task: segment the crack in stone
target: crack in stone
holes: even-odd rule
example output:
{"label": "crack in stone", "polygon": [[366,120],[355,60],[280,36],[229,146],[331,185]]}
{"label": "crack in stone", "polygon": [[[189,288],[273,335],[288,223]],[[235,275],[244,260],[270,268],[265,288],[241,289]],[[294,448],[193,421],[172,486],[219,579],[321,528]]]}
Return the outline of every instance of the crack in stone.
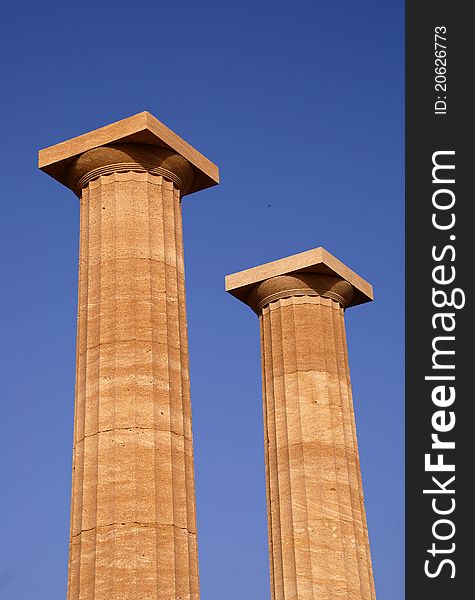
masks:
{"label": "crack in stone", "polygon": [[79,536],[83,533],[100,529],[104,529],[108,527],[121,526],[130,527],[136,525],[143,527],[172,527],[186,532],[191,535],[196,535],[196,532],[190,531],[187,527],[182,527],[169,523],[141,522],[135,521],[130,522],[115,522],[97,526],[82,530],[75,534],[71,536],[71,539],[75,538]]}
{"label": "crack in stone", "polygon": [[118,427],[107,429],[101,430],[94,433],[85,435],[74,444],[74,448],[83,441],[87,438],[93,437],[98,435],[104,433],[115,431],[122,431],[141,430],[161,432],[168,433],[187,439],[184,434],[168,429],[159,429],[155,427],[149,427],[134,426],[130,427]]}
{"label": "crack in stone", "polygon": [[147,339],[131,338],[129,339],[113,340],[106,342],[101,342],[92,346],[86,347],[78,356],[82,356],[89,351],[93,350],[102,346],[132,342],[141,342],[151,344],[156,344],[177,350],[181,350],[179,346],[174,346],[168,343]]}

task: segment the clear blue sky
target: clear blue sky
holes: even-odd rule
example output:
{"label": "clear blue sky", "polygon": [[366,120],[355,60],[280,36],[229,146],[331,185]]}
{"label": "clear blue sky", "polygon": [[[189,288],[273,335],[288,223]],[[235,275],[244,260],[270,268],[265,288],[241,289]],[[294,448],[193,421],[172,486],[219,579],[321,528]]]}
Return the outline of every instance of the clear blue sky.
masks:
{"label": "clear blue sky", "polygon": [[1,225],[2,381],[0,454],[2,478],[1,507],[0,598],[11,600],[64,600],[66,585],[73,405],[79,205],[74,194],[36,169],[37,150],[143,110],[151,112],[221,167],[222,185],[183,200],[202,600],[262,600],[269,597],[258,320],[252,312],[223,291],[225,274],[322,245],[375,286],[376,302],[347,311],[347,328],[364,485],[378,600],[403,599],[403,72],[403,0],[247,1],[116,2],[16,2],[3,5],[0,41],[2,68],[2,200]]}

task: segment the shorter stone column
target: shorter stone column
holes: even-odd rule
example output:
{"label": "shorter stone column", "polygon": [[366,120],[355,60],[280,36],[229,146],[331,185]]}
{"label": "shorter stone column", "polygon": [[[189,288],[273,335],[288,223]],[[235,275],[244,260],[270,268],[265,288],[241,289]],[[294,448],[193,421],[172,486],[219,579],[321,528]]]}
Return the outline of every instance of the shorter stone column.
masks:
{"label": "shorter stone column", "polygon": [[373,600],[375,595],[360,470],[344,323],[345,308],[372,300],[372,287],[322,248],[313,250],[228,276],[226,280],[226,290],[251,307],[260,316],[261,340],[270,567],[272,600]]}

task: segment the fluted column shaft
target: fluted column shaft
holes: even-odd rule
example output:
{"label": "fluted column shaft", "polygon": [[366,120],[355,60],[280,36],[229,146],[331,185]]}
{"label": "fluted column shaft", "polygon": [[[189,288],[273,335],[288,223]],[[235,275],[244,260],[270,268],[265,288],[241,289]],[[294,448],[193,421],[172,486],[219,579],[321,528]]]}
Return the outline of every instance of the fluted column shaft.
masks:
{"label": "fluted column shaft", "polygon": [[199,593],[188,354],[180,196],[186,175],[186,164],[181,172],[160,160],[143,160],[135,156],[112,168],[97,152],[90,161],[87,152],[73,169],[71,187],[81,186],[79,291],[76,388],[68,600],[198,600]]}
{"label": "fluted column shaft", "polygon": [[263,283],[251,302],[260,317],[263,385],[271,589],[273,600],[374,600],[375,596],[360,471],[344,324],[344,306],[352,293],[351,286],[334,278],[317,276],[304,277],[276,277]]}

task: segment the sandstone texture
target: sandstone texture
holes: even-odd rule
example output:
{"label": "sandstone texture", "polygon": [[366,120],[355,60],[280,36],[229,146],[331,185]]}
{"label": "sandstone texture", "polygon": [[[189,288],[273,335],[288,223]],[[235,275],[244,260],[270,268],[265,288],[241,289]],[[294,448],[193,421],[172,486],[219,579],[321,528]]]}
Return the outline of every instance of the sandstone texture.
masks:
{"label": "sandstone texture", "polygon": [[181,208],[181,197],[219,182],[216,167],[146,112],[40,152],[40,167],[80,195],[80,247],[76,386],[68,600],[198,600],[199,593],[195,499]]}
{"label": "sandstone texture", "polygon": [[272,600],[374,600],[375,595],[360,470],[345,332],[344,311],[347,307],[373,299],[371,286],[325,251],[320,248],[226,277],[226,289],[248,305],[260,316],[264,426],[270,564]]}

